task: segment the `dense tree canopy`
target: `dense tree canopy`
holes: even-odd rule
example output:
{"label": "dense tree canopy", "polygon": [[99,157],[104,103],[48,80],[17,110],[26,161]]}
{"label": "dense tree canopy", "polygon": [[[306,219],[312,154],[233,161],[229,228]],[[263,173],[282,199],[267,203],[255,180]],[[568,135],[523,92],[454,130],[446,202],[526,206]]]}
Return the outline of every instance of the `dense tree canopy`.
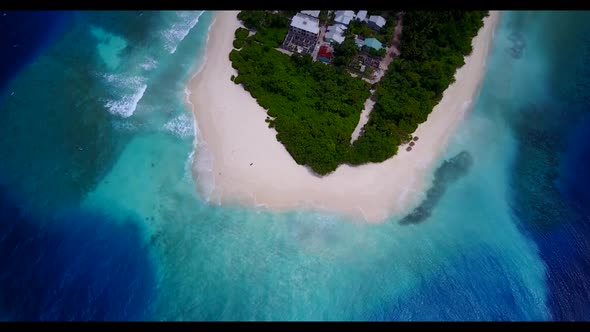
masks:
{"label": "dense tree canopy", "polygon": [[241,48],[244,44],[249,34],[249,30],[244,28],[238,28],[235,32],[235,38],[233,44],[234,48],[238,48],[237,49]]}
{"label": "dense tree canopy", "polygon": [[381,162],[395,154],[400,143],[407,142],[419,124],[425,121],[435,105],[441,100],[444,90],[453,82],[456,69],[464,64],[464,56],[472,52],[472,41],[483,24],[482,19],[488,13],[483,11],[468,12],[464,11],[414,11],[405,13],[401,45],[401,56],[395,59],[378,85],[376,93],[377,100],[368,123],[363,129],[363,134],[353,144],[350,163],[361,164],[367,162]]}
{"label": "dense tree canopy", "polygon": [[[340,163],[359,164],[384,161],[395,154],[399,145],[408,140],[419,124],[425,121],[432,109],[440,100],[443,92],[453,80],[456,69],[464,64],[463,57],[471,52],[471,41],[482,25],[482,19],[488,12],[475,12],[457,11],[409,12],[405,13],[401,45],[402,55],[394,60],[386,74],[378,84],[375,94],[377,101],[362,134],[351,147],[350,140],[352,133],[358,122],[364,102],[370,95],[367,82],[352,77],[338,65],[345,66],[358,51],[351,37],[335,48],[335,67],[312,61],[311,57],[295,55],[290,57],[274,49],[280,45],[284,39],[288,28],[288,19],[285,14],[274,14],[269,11],[242,11],[238,16],[247,27],[256,31],[255,35],[243,39],[244,31],[236,31],[236,39],[241,49],[232,51],[230,57],[233,66],[239,73],[233,82],[243,85],[267,112],[269,125],[277,128],[277,136],[298,164],[307,165],[321,175],[334,171]],[[393,28],[393,20],[389,20],[387,32]]]}
{"label": "dense tree canopy", "polygon": [[268,113],[270,126],[274,126],[278,133],[276,138],[284,144],[297,163],[310,166],[317,173],[326,174],[336,169],[339,164],[347,160],[350,138],[358,122],[363,105],[370,94],[368,84],[362,80],[353,78],[344,70],[313,61],[309,55],[290,57],[267,46],[254,42],[244,45],[240,51],[234,49],[230,55],[234,68],[238,69],[239,75],[233,80],[237,84],[242,84]]}
{"label": "dense tree canopy", "polygon": [[335,66],[342,67],[346,67],[350,64],[352,60],[359,52],[358,46],[356,44],[353,38],[346,38],[342,43],[334,45],[334,52],[335,56],[332,62]]}
{"label": "dense tree canopy", "polygon": [[256,34],[253,36],[255,40],[272,48],[278,48],[282,43],[286,35],[290,23],[288,13],[273,14],[271,11],[241,11],[238,15],[238,17],[247,28],[255,30]]}

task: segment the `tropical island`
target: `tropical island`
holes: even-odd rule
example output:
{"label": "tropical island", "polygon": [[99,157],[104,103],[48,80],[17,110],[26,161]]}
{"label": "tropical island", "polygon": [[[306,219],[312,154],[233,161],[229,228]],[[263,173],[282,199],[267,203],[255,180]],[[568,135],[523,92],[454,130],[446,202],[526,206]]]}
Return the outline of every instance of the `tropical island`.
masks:
{"label": "tropical island", "polygon": [[[411,23],[436,31],[447,25],[445,20],[413,19],[411,13],[335,11],[257,12],[222,11],[215,14],[215,20],[211,26],[204,61],[200,61],[186,89],[187,102],[195,115],[196,129],[192,170],[200,194],[211,204],[250,206],[283,211],[305,208],[342,214],[370,222],[381,222],[390,216],[410,213],[418,204],[433,182],[434,171],[447,151],[448,144],[471,108],[485,73],[486,63],[501,13],[493,10],[483,20],[483,25],[464,52],[467,56],[459,56],[464,63],[451,76],[439,102],[431,101],[421,117],[429,119],[417,125],[417,130],[406,129],[407,134],[391,134],[383,130],[404,128],[398,114],[411,114],[409,110],[392,109],[398,105],[413,105],[405,99],[396,99],[399,94],[414,98],[416,111],[421,111],[420,92],[425,93],[424,82],[430,82],[441,73],[425,69],[438,66],[438,57],[429,62],[410,60],[410,53],[403,54],[414,44],[401,45],[408,31],[417,30]],[[314,22],[317,15],[316,35],[298,33],[292,25]],[[395,90],[391,99],[379,94],[402,84],[413,86],[419,84],[421,88]],[[424,54],[412,55],[419,58],[437,51],[444,55],[459,47],[449,46],[448,50],[430,47]],[[422,74],[411,75],[407,63],[423,63]],[[396,60],[409,78],[392,74]],[[440,33],[439,40],[423,37],[439,46],[450,37]],[[382,162],[370,162],[386,158],[386,151],[399,152]],[[425,41],[413,43],[422,50]],[[386,145],[387,141],[401,142],[391,147]],[[368,152],[361,156],[363,146]],[[362,164],[359,157],[369,160]],[[449,73],[455,69],[446,65]],[[300,162],[294,162],[295,154]]]}
{"label": "tropical island", "polygon": [[[237,16],[245,27],[236,29],[230,59],[238,74],[232,77],[234,83],[242,85],[267,112],[267,123],[277,131],[276,137],[298,164],[309,166],[316,174],[325,175],[331,173],[341,164],[357,165],[384,161],[397,153],[400,145],[410,142],[419,124],[425,121],[435,105],[439,103],[446,88],[453,82],[456,70],[464,64],[464,57],[472,53],[472,40],[482,26],[486,11],[411,11],[407,12],[375,11],[300,11],[241,11]],[[357,139],[352,136],[361,118],[361,113],[370,100],[375,104],[368,111],[368,122],[362,126]]]}

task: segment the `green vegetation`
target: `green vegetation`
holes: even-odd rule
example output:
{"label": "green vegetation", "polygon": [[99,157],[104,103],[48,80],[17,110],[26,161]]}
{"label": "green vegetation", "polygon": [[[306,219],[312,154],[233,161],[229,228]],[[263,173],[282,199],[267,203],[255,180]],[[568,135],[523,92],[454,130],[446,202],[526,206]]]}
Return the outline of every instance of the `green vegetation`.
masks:
{"label": "green vegetation", "polygon": [[238,15],[238,17],[248,29],[252,29],[256,31],[256,34],[252,37],[258,42],[273,48],[278,48],[284,40],[288,30],[289,24],[289,18],[286,13],[278,14],[274,14],[269,11],[241,11]]}
{"label": "green vegetation", "polygon": [[268,113],[267,123],[278,131],[277,138],[286,148],[298,164],[308,165],[316,172],[323,175],[333,171],[342,163],[359,164],[384,161],[395,154],[399,145],[407,141],[420,123],[425,121],[432,109],[440,100],[443,92],[453,80],[456,68],[464,64],[463,56],[471,53],[471,40],[477,33],[487,12],[469,12],[461,11],[409,12],[405,14],[401,46],[402,55],[393,62],[385,76],[377,85],[375,96],[377,101],[362,135],[351,146],[349,142],[365,100],[369,97],[369,85],[363,81],[352,77],[341,67],[346,67],[358,51],[351,37],[335,48],[334,67],[313,61],[310,56],[294,55],[290,57],[273,49],[282,43],[288,28],[288,21],[284,13],[274,14],[267,11],[242,11],[238,16],[248,28],[256,31],[255,35],[244,39],[241,49],[231,51],[230,58],[233,66],[240,73],[232,80],[237,84],[242,84]]}
{"label": "green vegetation", "polygon": [[[383,57],[385,56],[387,51],[386,50],[385,48],[380,48],[382,49],[377,50],[373,48],[368,48],[368,51],[369,55],[377,57]],[[366,46],[365,48],[367,48]]]}
{"label": "green vegetation", "polygon": [[327,24],[325,25],[333,25],[335,21],[335,11],[329,11],[327,15]]}
{"label": "green vegetation", "polygon": [[235,38],[237,39],[244,40],[248,37],[249,33],[249,30],[245,28],[241,28],[241,27],[237,29],[235,33]]}
{"label": "green vegetation", "polygon": [[483,24],[482,19],[488,13],[481,11],[474,12],[458,11],[406,12],[404,19],[404,24],[401,42],[401,56],[393,61],[387,73],[378,84],[376,92],[377,101],[368,122],[363,129],[363,134],[353,144],[350,162],[354,164],[384,161],[396,153],[398,144],[408,141],[418,125],[426,120],[433,107],[441,100],[443,92],[453,81],[456,69],[464,64],[464,56],[470,54],[472,50],[471,41]]}
{"label": "green vegetation", "polygon": [[235,39],[233,43],[234,48],[238,48],[237,49],[241,48],[244,44],[249,34],[249,30],[241,27],[236,30],[235,35]]}
{"label": "green vegetation", "polygon": [[375,38],[381,42],[385,46],[391,42],[396,24],[395,13],[393,12],[388,12],[383,16],[386,20],[386,25],[378,31],[371,28],[367,23],[356,20],[351,21],[348,28],[345,32],[345,36],[350,37],[354,35],[358,35],[367,38]]}
{"label": "green vegetation", "polygon": [[247,28],[257,30],[255,31],[271,28],[288,28],[289,22],[289,16],[282,14],[274,14],[270,11],[241,11],[238,15],[238,19],[240,19]]}
{"label": "green vegetation", "polygon": [[257,43],[248,43],[239,51],[234,49],[230,55],[233,67],[239,70],[239,75],[233,80],[237,84],[243,84],[260,105],[269,111],[269,125],[275,127],[278,133],[277,138],[287,149],[298,164],[308,165],[318,174],[326,174],[336,169],[339,164],[346,161],[350,145],[350,138],[359,120],[361,110],[365,101],[370,96],[368,83],[354,78],[343,70],[317,62],[313,62],[310,56],[288,56],[264,45]]}
{"label": "green vegetation", "polygon": [[323,9],[320,13],[319,18],[320,24],[324,25],[328,23],[329,20],[328,11],[324,10]]}
{"label": "green vegetation", "polygon": [[353,58],[358,54],[359,50],[353,38],[347,38],[340,44],[336,44],[334,47],[334,57],[332,62],[335,66],[345,68],[349,66]]}

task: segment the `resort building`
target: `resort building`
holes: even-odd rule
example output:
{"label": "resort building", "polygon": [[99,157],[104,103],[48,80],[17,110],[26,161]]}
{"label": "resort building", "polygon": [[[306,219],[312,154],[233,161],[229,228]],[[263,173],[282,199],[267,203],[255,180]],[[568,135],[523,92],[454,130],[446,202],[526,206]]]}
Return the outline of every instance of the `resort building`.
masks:
{"label": "resort building", "polygon": [[318,40],[319,31],[320,31],[318,19],[298,12],[292,19],[288,32],[282,47],[284,49],[302,54],[310,54],[313,52]]}
{"label": "resort building", "polygon": [[301,13],[315,18],[319,18],[320,12],[320,10],[302,10]]}
{"label": "resort building", "polygon": [[371,15],[373,16],[370,16],[367,23],[368,23],[369,27],[370,27],[376,30],[380,30],[386,23],[386,21],[383,17],[375,15]]}
{"label": "resort building", "polygon": [[382,47],[382,43],[375,38],[368,38],[364,40],[363,45],[364,46],[375,49],[376,50],[380,50]]}
{"label": "resort building", "polygon": [[336,23],[340,23],[345,25],[349,25],[350,21],[354,19],[355,15],[354,11],[350,10],[345,10],[341,11],[336,11],[334,20]]}
{"label": "resort building", "polygon": [[325,63],[329,63],[332,59],[333,51],[328,45],[322,45],[319,50],[317,57],[317,59]]}
{"label": "resort building", "polygon": [[336,25],[329,26],[325,35],[324,39],[328,42],[333,43],[337,43],[339,44],[343,42],[345,38],[344,33],[344,32],[347,28],[345,25],[341,24],[334,24]]}
{"label": "resort building", "polygon": [[366,20],[367,14],[368,12],[366,10],[362,10],[358,12],[355,17],[355,20],[361,21],[361,22]]}

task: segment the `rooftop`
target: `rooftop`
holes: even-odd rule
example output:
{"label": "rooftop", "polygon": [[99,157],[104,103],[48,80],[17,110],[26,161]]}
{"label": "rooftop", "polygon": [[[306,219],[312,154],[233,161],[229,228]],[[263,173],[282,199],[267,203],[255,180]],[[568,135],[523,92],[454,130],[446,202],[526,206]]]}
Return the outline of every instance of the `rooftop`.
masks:
{"label": "rooftop", "polygon": [[347,26],[346,26],[342,24],[336,23],[336,24],[329,26],[328,25],[327,31],[334,31],[342,33],[347,29]]}
{"label": "rooftop", "polygon": [[369,22],[371,22],[375,24],[380,27],[382,27],[386,24],[386,20],[383,17],[375,15],[373,15],[369,17]]}
{"label": "rooftop", "polygon": [[356,14],[355,19],[362,21],[366,19],[367,15],[368,12],[366,10],[362,10],[360,11]]}
{"label": "rooftop", "polygon": [[344,32],[347,28],[348,27],[344,25],[338,23],[328,27],[327,30],[325,37],[326,40],[333,41],[337,42],[339,44],[343,42],[345,38],[344,36]]}
{"label": "rooftop", "polygon": [[347,25],[349,24],[351,20],[355,17],[355,15],[354,11],[350,10],[343,10],[341,11],[336,11],[334,21],[340,23]]}
{"label": "rooftop", "polygon": [[326,33],[325,38],[325,39],[329,41],[333,41],[339,44],[343,42],[345,38],[342,34],[337,31],[330,31]]}
{"label": "rooftop", "polygon": [[326,45],[322,45],[319,50],[318,55],[320,57],[324,57],[329,59],[332,57],[333,51]]}
{"label": "rooftop", "polygon": [[318,18],[320,14],[320,10],[302,10],[301,13],[303,14],[317,18]]}
{"label": "rooftop", "polygon": [[320,29],[319,26],[319,19],[315,18],[299,13],[297,13],[292,19],[291,26],[297,28],[310,32],[314,34],[318,34]]}

